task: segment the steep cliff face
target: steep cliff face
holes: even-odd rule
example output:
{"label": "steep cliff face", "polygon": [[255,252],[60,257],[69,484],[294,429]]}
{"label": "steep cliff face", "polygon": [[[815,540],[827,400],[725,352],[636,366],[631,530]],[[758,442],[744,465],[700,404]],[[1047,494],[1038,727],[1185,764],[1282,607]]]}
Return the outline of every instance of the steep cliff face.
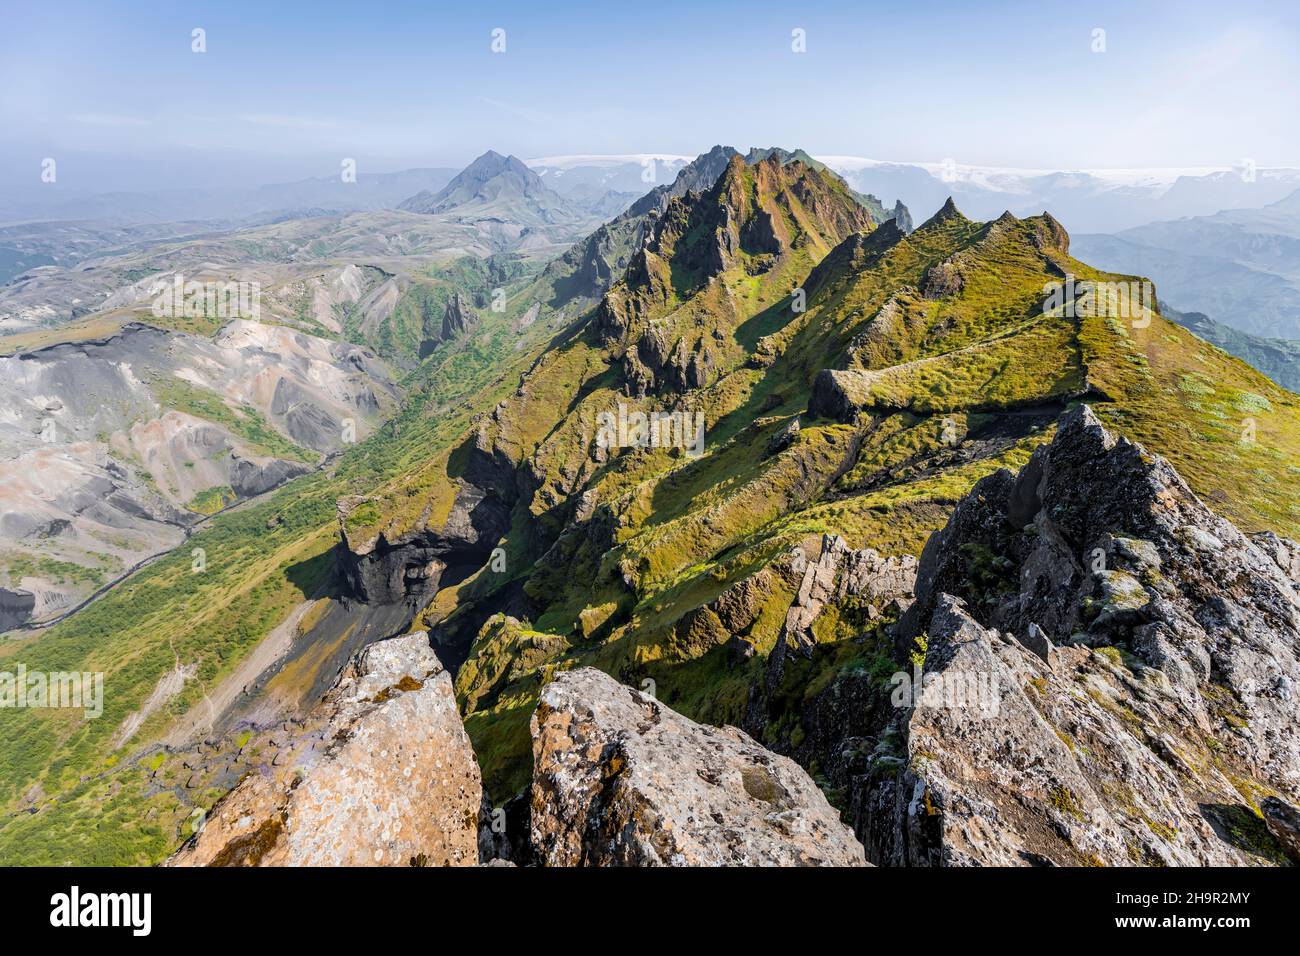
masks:
{"label": "steep cliff face", "polygon": [[387,503],[383,495],[354,496],[338,501],[340,545],[337,551],[338,576],[345,594],[369,604],[406,604],[414,614],[441,588],[453,584],[485,565],[492,551],[508,530],[521,481],[514,465],[493,442],[493,436],[485,424],[447,455],[448,475],[438,498],[426,505],[414,527],[402,528],[373,521]]}
{"label": "steep cliff face", "polygon": [[443,339],[450,339],[463,334],[479,323],[479,317],[458,290],[449,298],[444,314],[442,328]]}
{"label": "steep cliff face", "polygon": [[914,224],[910,212],[900,199],[894,205],[892,218],[899,230],[905,234],[914,230]]}

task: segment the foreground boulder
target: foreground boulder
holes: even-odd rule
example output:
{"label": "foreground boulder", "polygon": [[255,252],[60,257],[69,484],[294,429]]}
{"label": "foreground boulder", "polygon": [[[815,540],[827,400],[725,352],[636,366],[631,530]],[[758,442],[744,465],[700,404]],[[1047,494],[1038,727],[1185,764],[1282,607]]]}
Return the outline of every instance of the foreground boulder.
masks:
{"label": "foreground boulder", "polygon": [[1204,865],[1282,863],[1287,852],[1280,796],[1294,805],[1300,792],[1300,724],[1294,696],[1300,673],[1300,612],[1290,542],[1270,536],[1252,540],[1206,508],[1168,462],[1107,431],[1086,405],[1063,416],[1055,440],[1039,449],[1018,476],[1004,470],[980,481],[923,551],[912,605],[897,628],[899,650],[924,659],[922,677],[895,687],[893,722],[877,729],[878,746],[853,778],[850,797],[855,825],[873,861],[899,864]]}
{"label": "foreground boulder", "polygon": [[306,723],[291,747],[292,761],[256,768],[215,806],[201,830],[168,863],[181,866],[338,866],[475,865],[479,860],[477,840],[482,789],[479,769],[456,707],[450,677],[429,646],[427,633],[421,632],[372,644],[360,653]]}
{"label": "foreground boulder", "polygon": [[599,865],[865,865],[863,849],[808,775],[791,760],[768,751],[739,730],[698,725],[655,700],[592,668],[559,673],[543,690],[532,720],[534,759],[531,816],[532,845],[542,863],[554,866]]}

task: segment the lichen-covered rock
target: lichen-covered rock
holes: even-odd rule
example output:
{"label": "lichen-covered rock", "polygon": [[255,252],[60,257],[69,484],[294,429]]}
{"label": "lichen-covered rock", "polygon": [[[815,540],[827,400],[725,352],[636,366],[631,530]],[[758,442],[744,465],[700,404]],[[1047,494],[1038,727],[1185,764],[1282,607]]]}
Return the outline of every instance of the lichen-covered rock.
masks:
{"label": "lichen-covered rock", "polygon": [[653,699],[591,668],[562,672],[544,688],[532,720],[534,767],[531,813],[532,844],[540,860],[547,865],[865,865],[862,848],[808,775],[791,760],[766,750],[740,730],[698,725]]}
{"label": "lichen-covered rock", "polygon": [[1159,671],[1139,667],[1136,673],[1082,646],[1056,648],[1052,667],[1022,645],[976,623],[957,599],[942,595],[929,624],[923,684],[906,721],[902,762],[892,777],[879,768],[875,785],[860,791],[856,807],[875,860],[901,865],[1239,865],[1259,860],[1248,836],[1232,834],[1252,817],[1227,772],[1211,764]]}
{"label": "lichen-covered rock", "polygon": [[457,710],[450,678],[430,648],[427,633],[421,632],[372,644],[361,652],[306,722],[293,746],[294,761],[255,769],[216,805],[195,837],[170,859],[170,866],[337,866],[476,865],[479,859],[478,830],[482,791],[479,769]]}
{"label": "lichen-covered rock", "polygon": [[1273,532],[1265,532],[1252,536],[1252,542],[1274,560],[1282,571],[1292,582],[1296,589],[1300,591],[1300,544],[1280,536]]}
{"label": "lichen-covered rock", "polygon": [[[924,548],[916,583],[916,599],[897,627],[896,652],[924,651],[924,693],[895,701],[900,717],[875,731],[893,744],[857,771],[850,786],[852,819],[874,862],[922,864],[1029,864],[1184,865],[1280,863],[1284,858],[1276,795],[1293,802],[1300,793],[1300,724],[1293,693],[1300,676],[1300,601],[1290,574],[1292,546],[1282,538],[1259,536],[1253,541],[1204,507],[1168,462],[1107,431],[1086,405],[1064,415],[1053,442],[1040,448],[1017,476],[1005,470],[981,480]],[[948,700],[951,691],[978,690],[977,706]],[[937,704],[929,685],[944,692]]]}

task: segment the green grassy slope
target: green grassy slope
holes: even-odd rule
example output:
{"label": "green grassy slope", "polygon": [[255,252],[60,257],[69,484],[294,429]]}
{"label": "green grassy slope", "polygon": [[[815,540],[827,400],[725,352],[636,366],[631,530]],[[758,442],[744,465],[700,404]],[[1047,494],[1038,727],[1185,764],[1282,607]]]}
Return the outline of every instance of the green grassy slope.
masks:
{"label": "green grassy slope", "polygon": [[[975,224],[949,207],[909,236],[879,227],[839,181],[806,164],[734,162],[712,191],[669,203],[646,244],[598,306],[552,336],[543,323],[517,328],[536,297],[525,288],[473,336],[438,350],[412,379],[412,400],[397,420],[344,457],[333,472],[300,479],[264,503],[223,517],[192,543],[207,550],[209,572],[191,576],[189,554],[170,555],[59,628],[2,653],[33,668],[99,667],[109,672],[105,717],[0,712],[1,860],[12,862],[142,862],[159,858],[181,837],[186,803],[216,798],[153,790],[131,747],[113,751],[112,733],[178,659],[199,664],[199,677],[140,729],[136,741],[155,739],[294,605],[323,585],[339,496],[362,493],[372,500],[346,519],[352,546],[440,527],[453,507],[454,481],[474,453],[513,463],[519,477],[504,574],[479,573],[438,595],[427,620],[478,632],[456,688],[493,799],[518,793],[529,775],[528,719],[541,684],[557,669],[589,664],[635,684],[652,680],[659,698],[699,720],[739,723],[797,586],[792,548],[813,552],[825,532],[888,554],[915,553],[977,480],[997,468],[1022,466],[1066,404],[1086,396],[1109,424],[1171,459],[1200,495],[1243,527],[1300,535],[1300,399],[1158,315],[1081,315],[1044,307],[1047,286],[1068,274],[1080,280],[1119,281],[1070,258],[1066,233],[1049,217]],[[628,409],[703,414],[707,441],[698,458],[679,448],[601,448],[595,441],[600,415]],[[819,652],[800,681],[806,696],[844,667],[872,667],[870,653],[848,639],[862,623],[834,608],[818,621]],[[527,602],[524,621],[492,613]],[[733,656],[736,639],[754,648],[751,658]]]}
{"label": "green grassy slope", "polygon": [[[529,515],[540,527],[562,529],[522,572],[537,613],[519,627],[498,617],[484,628],[457,684],[490,786],[500,799],[525,784],[528,770],[527,720],[537,690],[555,668],[596,665],[633,684],[651,678],[661,699],[703,720],[740,722],[748,688],[761,673],[797,581],[781,565],[793,545],[813,550],[824,532],[888,553],[915,553],[975,481],[999,467],[1018,468],[1051,432],[1058,411],[1085,396],[1108,423],[1171,459],[1199,492],[1246,530],[1300,531],[1295,489],[1300,472],[1300,399],[1152,312],[1123,316],[1045,309],[1046,287],[1069,273],[1079,280],[1129,282],[1071,259],[1065,232],[1048,217],[974,224],[949,208],[909,237],[882,230],[842,242],[830,255],[809,240],[806,258],[781,264],[767,288],[743,255],[710,281],[699,280],[691,251],[610,291],[605,307],[634,316],[613,340],[587,338],[532,374],[498,419],[510,436],[503,444],[535,473],[540,492],[529,502]],[[706,453],[698,460],[666,449],[633,449],[599,462],[589,446],[595,416],[620,402],[640,408],[681,406],[703,411],[709,427]],[[714,357],[712,379],[684,392],[660,376],[644,400],[624,394],[644,378],[629,357],[649,329],[664,341],[703,342]],[[740,636],[758,650],[746,664],[730,664],[726,645],[733,637],[711,608],[742,591],[755,614]],[[817,374],[828,367],[851,381],[852,413],[845,417],[809,418]],[[809,309],[795,313],[787,286],[804,287]],[[730,198],[743,221],[748,195],[743,188]],[[466,588],[461,598],[491,605],[491,597]],[[772,444],[777,435],[793,427],[793,441]],[[843,666],[833,654],[817,666]]]}
{"label": "green grassy slope", "polygon": [[[20,662],[31,671],[104,671],[104,715],[89,721],[73,710],[0,709],[0,864],[117,864],[154,862],[176,845],[191,802],[207,805],[220,794],[183,794],[150,786],[149,768],[136,760],[140,748],[205,697],[296,604],[328,587],[337,532],[336,502],[342,495],[370,490],[387,476],[412,470],[464,432],[475,413],[507,394],[531,359],[545,347],[548,330],[540,324],[522,332],[515,327],[524,304],[512,301],[504,313],[487,312],[478,334],[441,346],[407,382],[408,398],[400,416],[338,459],[335,467],[291,482],[260,503],[219,516],[181,549],[144,568],[72,618],[34,636],[0,644],[0,668],[12,672]],[[138,710],[159,681],[178,662],[196,666],[197,675],[146,722],[124,748],[114,748],[114,736],[127,715]],[[206,571],[192,574],[193,548],[205,552]]]}

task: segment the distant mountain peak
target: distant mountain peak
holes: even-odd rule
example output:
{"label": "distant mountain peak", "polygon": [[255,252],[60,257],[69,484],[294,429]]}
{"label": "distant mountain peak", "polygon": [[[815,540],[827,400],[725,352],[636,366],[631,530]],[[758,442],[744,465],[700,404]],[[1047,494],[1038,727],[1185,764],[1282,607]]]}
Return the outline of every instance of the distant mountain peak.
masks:
{"label": "distant mountain peak", "polygon": [[521,161],[512,155],[503,155],[489,149],[472,161],[459,175],[472,179],[484,180],[508,171],[515,174],[531,174],[531,170]]}
{"label": "distant mountain peak", "polygon": [[402,202],[398,208],[411,212],[436,214],[453,212],[514,220],[524,223],[549,223],[581,219],[583,215],[572,202],[550,189],[537,174],[518,158],[488,150],[474,160],[437,193],[423,191]]}
{"label": "distant mountain peak", "polygon": [[941,208],[922,225],[919,229],[940,225],[950,221],[962,221],[967,219],[958,209],[953,198],[950,195]]}
{"label": "distant mountain peak", "polygon": [[[738,152],[730,156],[721,175],[709,191],[674,197],[649,224],[647,239],[632,257],[623,280],[605,293],[594,322],[605,342],[621,342],[644,331],[644,317],[666,305],[674,295],[707,294],[717,281],[749,276],[768,284],[806,275],[805,269],[852,234],[869,232],[875,227],[871,215],[836,174],[795,161],[786,163],[773,151],[751,166]],[[648,340],[637,359],[629,359],[629,394],[643,395],[657,382],[683,389],[708,379],[715,357],[707,346],[702,357],[657,355],[655,345]]]}

